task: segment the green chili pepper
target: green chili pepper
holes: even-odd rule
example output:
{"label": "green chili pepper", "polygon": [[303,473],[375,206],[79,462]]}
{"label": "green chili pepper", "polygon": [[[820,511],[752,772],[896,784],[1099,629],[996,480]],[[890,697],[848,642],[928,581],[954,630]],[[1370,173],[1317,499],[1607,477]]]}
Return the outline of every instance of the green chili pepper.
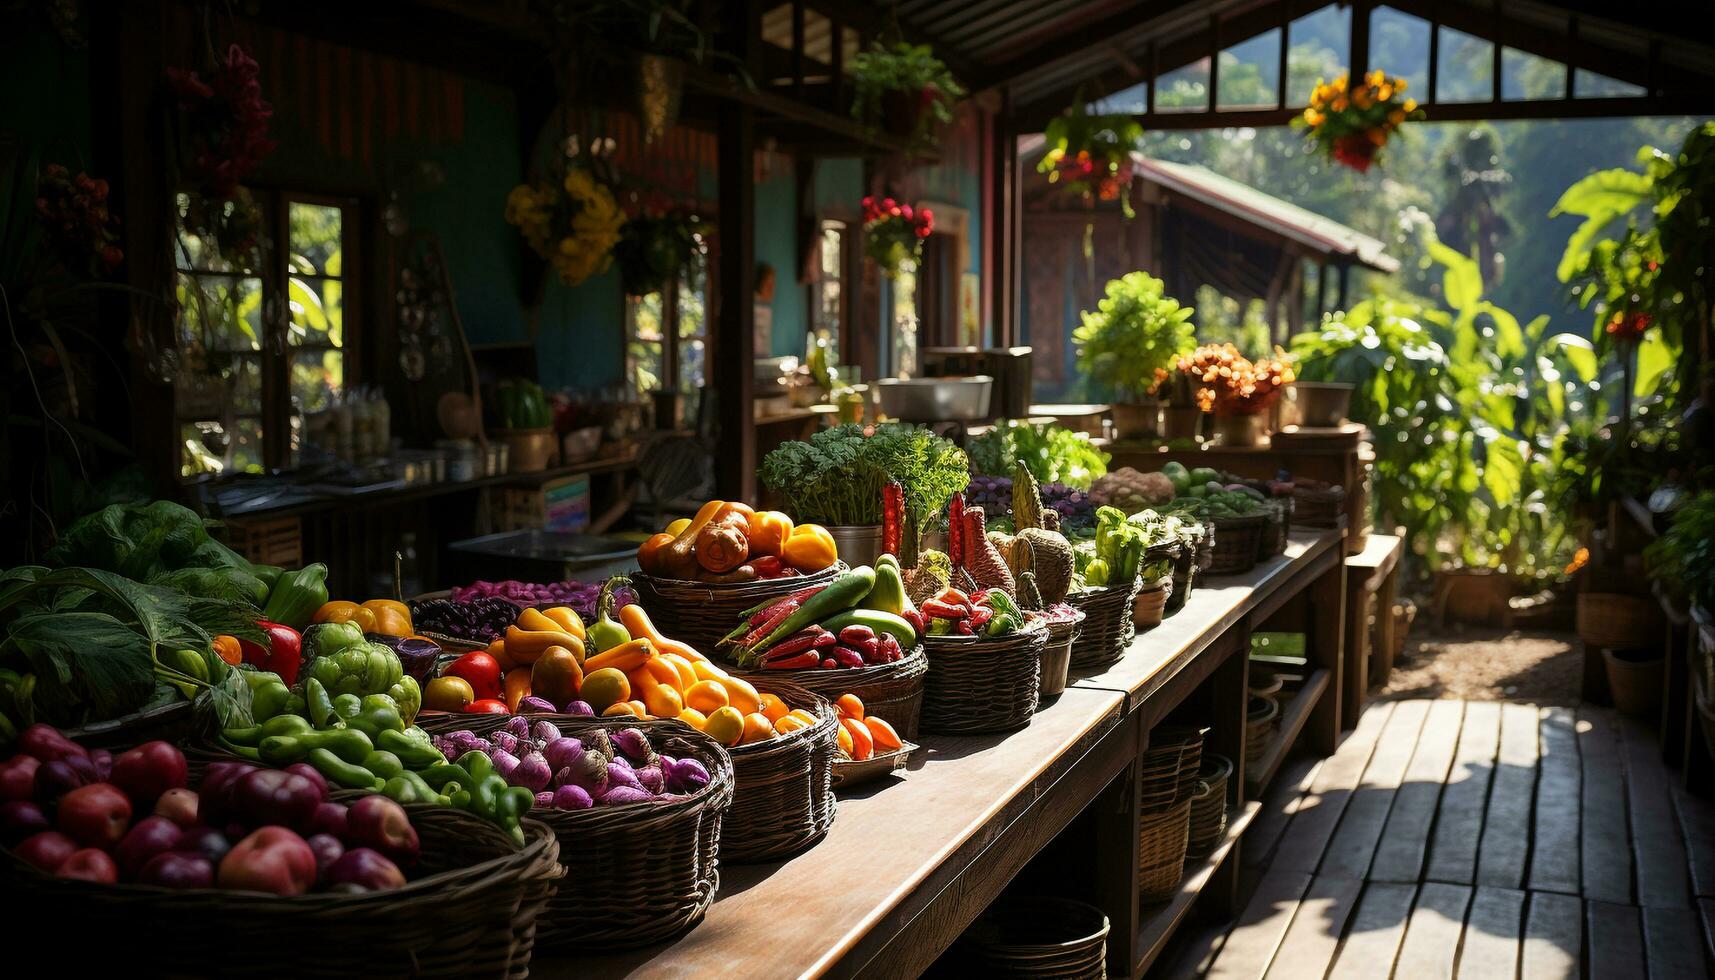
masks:
{"label": "green chili pepper", "polygon": [[405,768],[399,757],[390,752],[378,749],[368,754],[360,764],[378,777],[384,779],[389,779],[399,775],[404,772]]}
{"label": "green chili pepper", "polygon": [[323,684],[313,676],[307,679],[304,684],[304,696],[309,717],[316,728],[343,727],[345,720],[334,714],[332,700]]}
{"label": "green chili pepper", "polygon": [[430,743],[429,738],[421,729],[413,726],[402,731],[382,730],[375,740],[377,747],[396,755],[408,769],[420,770],[446,762],[444,755]]}
{"label": "green chili pepper", "polygon": [[375,748],[367,734],[359,730],[349,728],[340,730],[310,731],[295,735],[264,737],[258,746],[264,761],[272,765],[283,766],[304,758],[317,749],[325,750],[347,762],[360,764]]}
{"label": "green chili pepper", "polygon": [[265,721],[286,711],[291,697],[291,691],[277,676],[270,674],[271,680],[266,680],[252,687],[252,703],[251,710],[252,718],[259,722]]}
{"label": "green chili pepper", "polygon": [[297,735],[315,731],[309,720],[300,715],[290,714],[281,714],[267,720],[260,727],[260,738]]}
{"label": "green chili pepper", "polygon": [[379,790],[385,782],[361,766],[342,759],[327,749],[317,748],[307,752],[304,760],[329,780],[348,788],[371,790]]}
{"label": "green chili pepper", "polygon": [[451,794],[447,788],[450,784],[470,782],[470,774],[461,766],[452,763],[442,762],[431,766],[418,773],[428,785],[445,794]]}

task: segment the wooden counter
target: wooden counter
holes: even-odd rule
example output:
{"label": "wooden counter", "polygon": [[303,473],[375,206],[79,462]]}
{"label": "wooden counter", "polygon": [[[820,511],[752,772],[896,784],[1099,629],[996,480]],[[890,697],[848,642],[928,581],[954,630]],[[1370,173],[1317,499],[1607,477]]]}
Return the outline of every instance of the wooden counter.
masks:
{"label": "wooden counter", "polygon": [[[1247,804],[1242,769],[1232,781],[1234,829],[1215,854],[1195,864],[1174,903],[1157,910],[1139,909],[1135,885],[1136,832],[1124,795],[1137,792],[1131,773],[1153,723],[1217,671],[1223,671],[1208,746],[1227,755],[1240,752],[1248,629],[1295,599],[1306,599],[1317,623],[1331,618],[1337,652],[1341,591],[1323,588],[1330,575],[1343,580],[1338,531],[1294,534],[1286,554],[1244,575],[1210,580],[1161,626],[1140,635],[1118,664],[1078,679],[1019,732],[979,737],[929,737],[905,774],[843,794],[830,834],[820,843],[789,861],[758,865],[723,865],[716,899],[703,922],[675,941],[606,956],[537,955],[531,972],[542,977],[678,977],[915,976],[931,964],[1033,858],[1076,818],[1079,832],[1055,844],[1076,849],[1076,875],[1111,918],[1110,972],[1131,973],[1151,961],[1198,897],[1236,882],[1236,842],[1255,807]],[[1307,688],[1303,716],[1322,718],[1337,696],[1338,656],[1329,673]],[[1276,764],[1288,745],[1271,748]]]}

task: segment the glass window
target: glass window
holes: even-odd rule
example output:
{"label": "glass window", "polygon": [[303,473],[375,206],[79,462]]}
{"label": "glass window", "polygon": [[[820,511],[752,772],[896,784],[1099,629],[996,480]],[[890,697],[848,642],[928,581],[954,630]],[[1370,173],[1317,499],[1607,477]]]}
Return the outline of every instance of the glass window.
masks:
{"label": "glass window", "polygon": [[679,280],[676,307],[671,313],[676,325],[676,341],[670,351],[664,342],[667,332],[663,322],[670,312],[663,309],[663,295],[659,291],[628,299],[627,376],[638,393],[663,389],[663,380],[671,371],[676,380],[675,388],[682,393],[692,393],[704,386],[707,361],[708,266],[706,252],[695,255],[686,275]]}
{"label": "glass window", "polygon": [[329,409],[346,385],[346,342],[344,260],[351,204],[300,199],[290,194],[252,194],[217,206],[219,211],[185,193],[176,198],[178,223],[175,245],[176,291],[182,368],[175,386],[181,438],[180,472],[183,477],[258,472],[295,461],[299,415]]}
{"label": "glass window", "polygon": [[843,221],[823,220],[821,224],[820,259],[817,278],[813,286],[813,329],[828,340],[832,350],[840,351],[840,333],[844,310],[843,275],[846,260],[845,249],[847,226]]}
{"label": "glass window", "polygon": [[893,367],[896,377],[914,377],[918,369],[918,324],[917,281],[918,265],[915,261],[908,259],[901,263],[897,277],[890,281],[892,304],[891,310]]}

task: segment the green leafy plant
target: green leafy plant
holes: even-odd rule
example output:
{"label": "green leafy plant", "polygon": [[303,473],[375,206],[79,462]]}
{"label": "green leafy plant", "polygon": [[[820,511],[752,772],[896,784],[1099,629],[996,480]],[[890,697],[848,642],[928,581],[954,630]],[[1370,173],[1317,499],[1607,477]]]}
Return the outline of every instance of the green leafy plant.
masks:
{"label": "green leafy plant", "polygon": [[1176,357],[1195,348],[1195,329],[1191,321],[1194,311],[1165,294],[1163,281],[1138,270],[1109,282],[1095,312],[1083,311],[1081,324],[1073,330],[1078,366],[1104,396],[1129,403],[1142,400],[1169,371]]}
{"label": "green leafy plant", "polygon": [[1645,549],[1644,557],[1651,576],[1660,582],[1670,593],[1688,599],[1706,609],[1715,609],[1715,491],[1704,491],[1695,495],[1676,511],[1667,531]]}
{"label": "green leafy plant", "polygon": [[685,208],[650,209],[626,221],[613,252],[627,295],[640,296],[664,290],[672,279],[684,277],[699,254],[706,254],[709,224],[698,215]]}
{"label": "green leafy plant", "polygon": [[1012,476],[1016,463],[1022,462],[1040,483],[1060,483],[1081,489],[1088,489],[1093,481],[1106,474],[1110,455],[1092,444],[1087,436],[1056,425],[1001,419],[987,432],[971,440],[967,448],[973,470],[985,476]]}
{"label": "green leafy plant", "polygon": [[967,93],[929,46],[899,43],[889,46],[877,42],[852,60],[852,74],[855,92],[852,113],[855,118],[869,125],[882,125],[907,137],[917,146],[932,145],[936,131],[953,121],[953,107]]}
{"label": "green leafy plant", "polygon": [[1141,154],[1144,136],[1143,127],[1128,115],[1094,115],[1087,112],[1082,97],[1076,97],[1071,111],[1050,121],[1044,131],[1046,151],[1037,168],[1050,182],[1087,201],[1118,200],[1125,218],[1135,217],[1129,191],[1135,175],[1134,154]]}
{"label": "green leafy plant", "polygon": [[766,488],[782,497],[785,508],[797,520],[832,525],[870,525],[882,521],[882,489],[891,479],[903,488],[906,516],[917,528],[925,527],[954,494],[969,484],[969,461],[963,449],[925,428],[899,422],[876,425],[846,424],[823,430],[805,441],[785,443],[764,457],[757,473]]}

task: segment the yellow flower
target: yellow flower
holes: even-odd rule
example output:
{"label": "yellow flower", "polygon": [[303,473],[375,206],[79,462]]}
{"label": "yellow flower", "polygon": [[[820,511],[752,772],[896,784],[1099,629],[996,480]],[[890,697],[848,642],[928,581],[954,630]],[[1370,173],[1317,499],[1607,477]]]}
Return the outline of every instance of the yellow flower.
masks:
{"label": "yellow flower", "polygon": [[595,194],[596,186],[593,176],[583,169],[572,169],[567,172],[564,182],[564,187],[567,193],[573,197],[581,199]]}
{"label": "yellow flower", "polygon": [[1340,90],[1346,89],[1348,85],[1348,79],[1345,73],[1337,76],[1332,84],[1335,89]]}
{"label": "yellow flower", "polygon": [[1307,108],[1304,112],[1303,117],[1305,124],[1311,127],[1319,127],[1323,122],[1325,117],[1313,108]]}
{"label": "yellow flower", "polygon": [[1406,114],[1404,110],[1396,109],[1389,113],[1388,117],[1388,121],[1391,125],[1396,127],[1404,123]]}
{"label": "yellow flower", "polygon": [[1387,132],[1383,129],[1379,127],[1374,127],[1367,130],[1365,134],[1369,141],[1378,147],[1385,145],[1388,138]]}
{"label": "yellow flower", "polygon": [[1378,102],[1388,102],[1393,96],[1394,92],[1393,88],[1389,85],[1384,84],[1377,89],[1375,93],[1375,97]]}
{"label": "yellow flower", "polygon": [[1362,88],[1355,91],[1352,95],[1352,101],[1355,106],[1360,109],[1369,109],[1373,104],[1373,97],[1370,89]]}
{"label": "yellow flower", "polygon": [[1403,105],[1403,111],[1407,113],[1413,112],[1417,109],[1418,105],[1415,99],[1411,99],[1407,98]]}
{"label": "yellow flower", "polygon": [[1381,86],[1386,80],[1386,74],[1382,71],[1378,69],[1370,72],[1366,77],[1367,83],[1371,86]]}
{"label": "yellow flower", "polygon": [[1348,98],[1343,94],[1334,98],[1329,108],[1336,112],[1344,112],[1348,107]]}
{"label": "yellow flower", "polygon": [[1392,86],[1397,92],[1404,92],[1408,84],[1406,80],[1400,77],[1396,77],[1391,80]]}

